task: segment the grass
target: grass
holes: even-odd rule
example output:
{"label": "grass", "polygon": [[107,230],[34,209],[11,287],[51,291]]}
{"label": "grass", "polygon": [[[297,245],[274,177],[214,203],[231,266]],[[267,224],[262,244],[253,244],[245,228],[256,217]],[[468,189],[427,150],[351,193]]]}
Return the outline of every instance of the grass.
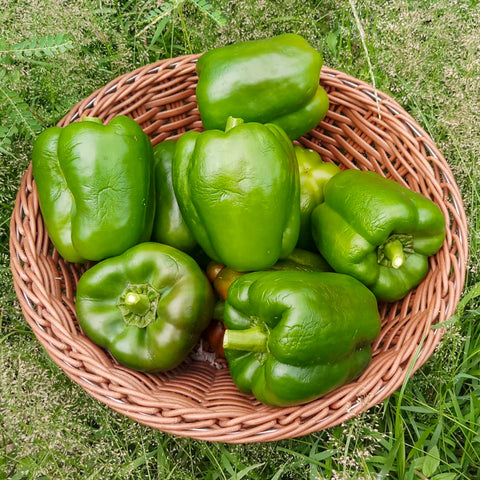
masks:
{"label": "grass", "polygon": [[[477,0],[373,1],[233,0],[229,1],[175,0],[162,2],[106,0],[20,1],[0,0],[0,339],[0,479],[82,478],[87,479],[298,479],[355,479],[386,478],[447,480],[480,478],[480,307],[473,287],[480,279],[479,265],[480,223],[480,95],[480,11]],[[106,408],[70,381],[46,355],[23,319],[14,294],[8,263],[8,223],[21,176],[28,164],[32,139],[38,131],[57,122],[76,102],[120,74],[160,58],[200,51],[230,42],[273,35],[290,31],[301,33],[324,54],[325,63],[363,79],[394,96],[429,132],[451,165],[463,195],[469,220],[470,257],[465,301],[433,356],[403,387],[386,401],[343,425],[306,437],[269,444],[231,446],[178,438],[143,427]],[[43,37],[64,34],[51,50],[28,56],[21,48],[37,48]],[[365,33],[363,45],[358,22]]]}

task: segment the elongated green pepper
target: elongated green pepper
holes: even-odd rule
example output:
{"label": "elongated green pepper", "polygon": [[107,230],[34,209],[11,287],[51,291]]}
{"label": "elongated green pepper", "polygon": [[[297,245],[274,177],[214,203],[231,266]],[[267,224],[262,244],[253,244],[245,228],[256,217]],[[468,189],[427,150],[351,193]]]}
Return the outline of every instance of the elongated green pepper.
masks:
{"label": "elongated green pepper", "polygon": [[440,208],[427,198],[373,172],[366,172],[355,170],[347,170],[332,178],[325,187],[325,201],[316,207],[312,214],[313,235],[318,249],[335,271],[348,274],[358,279],[370,288],[380,300],[394,301],[403,297],[423,280],[428,270],[428,257],[438,251],[442,245],[445,237],[445,221]]}
{"label": "elongated green pepper", "polygon": [[229,289],[224,311],[224,320],[228,328],[225,332],[223,347],[233,380],[241,391],[253,394],[259,401],[272,406],[285,406],[301,404],[319,397],[359,376],[371,359],[371,344],[380,332],[380,320],[375,297],[364,285],[350,276],[332,273],[287,271],[249,273],[235,280]]}
{"label": "elongated green pepper", "polygon": [[281,127],[291,139],[297,138],[315,127],[326,115],[329,105],[327,93],[319,85],[319,77],[322,64],[322,57],[305,39],[295,34],[285,34],[272,38],[238,43],[208,51],[198,60],[197,71],[199,78],[196,92],[198,105],[203,123],[206,129],[224,129],[229,116],[242,118],[247,122],[273,123]]}
{"label": "elongated green pepper", "polygon": [[108,125],[102,125],[101,119],[84,117],[82,121],[71,124],[63,128],[53,127],[41,133],[34,145],[32,156],[34,177],[37,187],[42,215],[52,242],[62,257],[71,262],[83,262],[89,260],[98,260],[119,254],[135,244],[149,239],[152,231],[155,204],[153,174],[153,154],[150,140],[135,121],[125,116],[119,116],[110,121]]}

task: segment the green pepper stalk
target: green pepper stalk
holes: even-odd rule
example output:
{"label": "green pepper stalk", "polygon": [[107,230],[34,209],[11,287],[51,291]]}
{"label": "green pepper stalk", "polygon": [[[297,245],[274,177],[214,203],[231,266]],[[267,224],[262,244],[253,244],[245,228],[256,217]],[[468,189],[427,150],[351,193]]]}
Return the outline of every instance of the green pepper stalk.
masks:
{"label": "green pepper stalk", "polygon": [[224,336],[223,345],[224,349],[243,351],[260,352],[265,353],[267,350],[267,345],[268,337],[263,328],[257,325],[244,330],[226,330]]}
{"label": "green pepper stalk", "polygon": [[403,265],[405,260],[405,256],[402,243],[398,240],[391,240],[384,245],[384,249],[385,255],[388,259],[394,269],[398,269]]}
{"label": "green pepper stalk", "polygon": [[150,304],[149,300],[147,296],[143,294],[139,294],[134,292],[129,292],[125,297],[125,305],[132,313],[140,315],[144,315],[150,308]]}

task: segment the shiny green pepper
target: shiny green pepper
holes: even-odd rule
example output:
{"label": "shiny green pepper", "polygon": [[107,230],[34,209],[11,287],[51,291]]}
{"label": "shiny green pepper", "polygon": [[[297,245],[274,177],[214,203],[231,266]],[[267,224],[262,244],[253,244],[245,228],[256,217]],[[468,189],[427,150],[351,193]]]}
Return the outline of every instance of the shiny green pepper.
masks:
{"label": "shiny green pepper", "polygon": [[240,119],[229,118],[226,131],[210,130],[203,133],[190,132],[182,136],[178,141],[173,164],[173,183],[177,199],[184,219],[199,244],[210,258],[239,271],[261,270],[273,266],[278,259],[287,257],[294,248],[298,238],[300,222],[299,184],[298,167],[292,144],[283,131],[274,124],[245,123]]}
{"label": "shiny green pepper", "polygon": [[380,318],[375,297],[364,285],[350,276],[334,273],[287,271],[249,273],[235,280],[229,288],[224,310],[224,319],[227,329],[224,336],[223,347],[233,380],[242,392],[251,393],[261,402],[273,406],[288,406],[308,402],[325,394],[359,376],[369,363],[372,352],[371,345],[380,332]]}
{"label": "shiny green pepper", "polygon": [[311,149],[306,149],[296,145],[294,148],[299,167],[300,179],[300,204],[301,226],[298,244],[299,248],[316,251],[316,247],[313,238],[311,230],[311,214],[315,207],[323,202],[325,185],[335,175],[341,171],[338,166],[330,162],[322,162],[319,154]]}
{"label": "shiny green pepper", "polygon": [[427,198],[375,173],[356,170],[346,170],[332,178],[326,185],[324,202],[315,208],[312,214],[313,235],[318,249],[335,271],[353,276],[369,287],[380,300],[393,301],[400,299],[421,282],[428,272],[428,257],[438,251],[442,245],[445,237],[445,220],[440,208]]}
{"label": "shiny green pepper", "polygon": [[137,245],[118,256],[100,262],[83,274],[78,284],[76,298],[76,310],[79,323],[86,335],[98,345],[108,349],[121,364],[138,371],[151,372],[171,369],[183,361],[196,343],[212,317],[214,300],[209,282],[194,260],[186,254],[170,246],[150,242]]}
{"label": "shiny green pepper", "polygon": [[281,127],[291,139],[298,138],[316,126],[326,115],[329,105],[327,93],[319,85],[320,70],[322,65],[322,57],[305,39],[295,34],[285,34],[272,38],[238,43],[210,50],[200,57],[197,64],[197,71],[199,78],[196,93],[198,105],[205,129],[224,129],[229,116],[242,118],[247,122],[273,123]]}
{"label": "shiny green pepper", "polygon": [[155,203],[153,173],[153,153],[151,143],[148,137],[134,120],[125,116],[118,116],[104,126],[99,118],[86,117],[63,128],[53,127],[41,132],[34,145],[32,155],[33,171],[44,221],[53,244],[63,258],[71,262],[84,262],[88,260],[99,260],[122,253],[131,246],[149,239],[152,231]]}
{"label": "shiny green pepper", "polygon": [[152,239],[157,242],[166,244],[174,247],[186,252],[191,252],[197,244],[182,215],[176,199],[172,181],[172,165],[174,154],[176,147],[176,141],[164,141],[155,146],[153,150],[154,154],[155,172],[156,200],[156,208]]}

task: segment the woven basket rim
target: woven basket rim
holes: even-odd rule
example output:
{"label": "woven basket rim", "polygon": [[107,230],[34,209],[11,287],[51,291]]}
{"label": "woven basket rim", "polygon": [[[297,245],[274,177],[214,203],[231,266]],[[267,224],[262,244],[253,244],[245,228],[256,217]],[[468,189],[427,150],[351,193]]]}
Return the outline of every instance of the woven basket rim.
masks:
{"label": "woven basket rim", "polygon": [[[23,177],[11,218],[10,251],[15,290],[25,317],[38,339],[52,359],[74,381],[95,398],[140,423],[174,434],[207,440],[237,443],[269,441],[295,437],[337,425],[383,401],[426,361],[441,340],[444,328],[430,329],[432,323],[445,320],[455,311],[464,285],[468,250],[467,221],[461,195],[450,168],[431,138],[401,106],[387,95],[356,78],[324,66],[320,80],[332,89],[348,88],[349,97],[331,95],[336,109],[319,127],[329,132],[334,140],[341,133],[335,124],[345,112],[352,115],[341,127],[347,136],[353,121],[355,140],[368,151],[368,143],[356,129],[358,101],[371,114],[378,109],[393,126],[407,147],[425,152],[424,161],[419,153],[420,169],[432,165],[433,176],[442,174],[430,192],[438,200],[445,188],[449,196],[443,208],[456,230],[449,233],[451,251],[444,247],[441,258],[450,272],[436,275],[435,280],[444,295],[435,297],[429,312],[424,310],[412,313],[427,296],[433,297],[438,290],[428,286],[438,269],[430,273],[417,295],[409,294],[403,302],[381,307],[383,316],[387,319],[391,308],[402,312],[408,326],[418,318],[428,316],[423,330],[414,333],[417,344],[382,354],[384,361],[379,367],[384,369],[382,380],[397,364],[400,371],[376,389],[374,396],[369,393],[371,378],[364,374],[354,384],[358,386],[355,390],[350,384],[304,406],[274,409],[253,403],[251,411],[241,406],[233,416],[215,406],[189,408],[187,398],[175,391],[163,401],[163,407],[154,407],[147,388],[158,388],[159,377],[134,373],[116,365],[114,371],[115,382],[105,383],[106,366],[112,361],[79,332],[74,320],[73,287],[67,282],[65,295],[56,298],[49,289],[54,282],[48,269],[54,264],[67,276],[68,266],[58,258],[58,253],[48,256],[48,238],[41,219],[30,165]],[[84,114],[107,117],[122,109],[141,121],[155,144],[167,138],[178,138],[185,129],[202,129],[196,106],[184,113],[194,101],[194,94],[177,101],[177,89],[187,84],[181,92],[192,87],[195,78],[195,63],[200,55],[186,55],[144,66],[115,79],[77,104],[57,125],[62,126],[79,119]],[[337,147],[327,150],[324,142],[328,140],[319,130],[300,140],[304,146],[315,148],[328,160]],[[207,378],[203,364],[190,360],[187,367],[177,369],[166,377],[184,376],[191,385],[196,381],[189,376],[196,374],[200,379]],[[163,84],[176,91],[167,97],[150,93],[150,89],[161,89]],[[173,122],[163,120],[169,110],[162,110],[165,100],[172,99]],[[339,137],[346,162],[359,161]],[[370,133],[380,145],[386,140],[375,129],[377,124],[372,124]],[[227,377],[215,376],[220,390],[228,383]],[[179,78],[185,80],[179,86],[174,83]],[[144,107],[146,96],[152,107]],[[325,398],[328,404],[322,411],[321,405]],[[121,375],[125,376],[125,386],[121,386]],[[437,260],[432,260],[431,264],[438,268]],[[83,353],[76,357],[76,347]],[[405,170],[406,166],[402,163],[399,168]]]}

